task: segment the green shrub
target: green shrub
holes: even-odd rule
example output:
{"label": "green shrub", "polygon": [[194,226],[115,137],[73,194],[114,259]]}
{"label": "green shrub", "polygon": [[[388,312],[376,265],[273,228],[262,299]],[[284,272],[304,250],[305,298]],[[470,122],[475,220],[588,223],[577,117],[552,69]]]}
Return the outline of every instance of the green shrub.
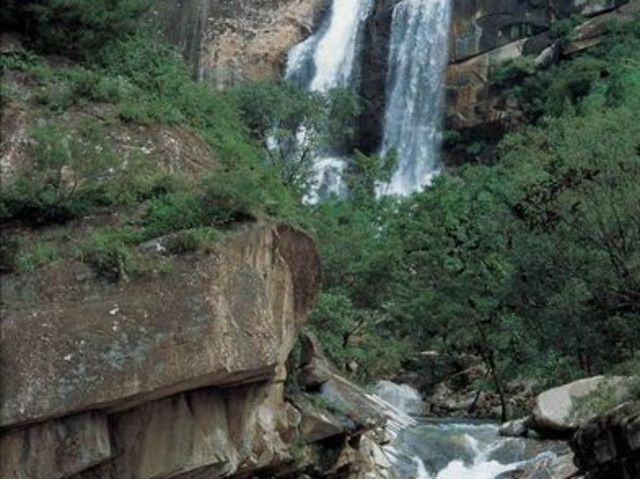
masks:
{"label": "green shrub", "polygon": [[15,267],[18,272],[31,272],[43,266],[53,262],[60,258],[60,251],[55,245],[45,242],[39,242],[20,251],[15,257]]}
{"label": "green shrub", "polygon": [[127,229],[122,230],[106,229],[92,235],[81,248],[82,260],[99,273],[114,279],[126,279],[130,275],[143,271],[142,263],[140,259],[140,253],[133,248],[142,239],[140,233]]}
{"label": "green shrub", "polygon": [[210,221],[205,210],[201,194],[194,192],[184,192],[165,195],[151,201],[148,211],[143,221],[143,224],[149,237],[159,237],[179,230],[195,228],[209,224]]}
{"label": "green shrub", "polygon": [[214,228],[198,228],[180,231],[169,237],[166,242],[165,247],[170,254],[181,254],[200,251],[206,253],[210,253],[214,250],[216,245],[220,238],[220,232]]}
{"label": "green shrub", "polygon": [[509,85],[521,81],[526,77],[535,73],[537,69],[535,58],[531,56],[521,56],[507,62],[493,69],[491,73],[491,80],[500,85]]}
{"label": "green shrub", "polygon": [[21,50],[16,52],[0,53],[0,70],[4,72],[4,70],[10,70],[27,71],[41,64],[39,57],[32,52],[27,50]]}
{"label": "green shrub", "polygon": [[586,21],[585,17],[574,15],[571,17],[562,19],[552,23],[549,32],[552,39],[558,40],[562,43],[565,43],[571,40],[573,36],[575,28]]}

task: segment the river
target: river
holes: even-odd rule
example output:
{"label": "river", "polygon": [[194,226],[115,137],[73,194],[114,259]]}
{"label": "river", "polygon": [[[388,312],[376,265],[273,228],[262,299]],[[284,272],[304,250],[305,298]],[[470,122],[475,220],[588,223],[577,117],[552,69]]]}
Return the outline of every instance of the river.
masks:
{"label": "river", "polygon": [[[496,422],[468,419],[448,419],[414,416],[412,422],[400,430],[385,450],[393,465],[398,479],[551,479],[555,477],[549,468],[560,456],[569,452],[567,444],[560,441],[543,441],[531,438],[512,438],[499,436],[499,426]],[[376,394],[397,410],[407,413],[415,413],[418,409],[419,393],[408,386],[382,381],[375,386]]]}

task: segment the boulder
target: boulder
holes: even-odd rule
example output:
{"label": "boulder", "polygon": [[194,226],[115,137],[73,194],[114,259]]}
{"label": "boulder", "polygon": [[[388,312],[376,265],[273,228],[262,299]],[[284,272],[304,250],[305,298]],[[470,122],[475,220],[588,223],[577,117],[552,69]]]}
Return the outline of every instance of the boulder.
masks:
{"label": "boulder", "polygon": [[505,423],[500,426],[499,430],[499,434],[506,437],[518,437],[527,436],[529,429],[530,417],[526,417],[519,419],[510,421]]}
{"label": "boulder", "polygon": [[624,404],[589,422],[581,427],[577,432],[571,442],[571,446],[575,454],[575,462],[588,479],[606,479],[610,478],[633,479],[640,477],[640,402],[635,401]]}
{"label": "boulder", "polygon": [[314,396],[299,396],[292,400],[295,406],[301,412],[300,436],[303,441],[311,443],[342,434],[344,430],[339,420],[324,408],[314,405],[310,398]]}
{"label": "boulder", "polygon": [[299,372],[297,376],[297,382],[302,387],[311,390],[316,390],[323,384],[331,379],[337,372],[336,368],[334,367],[326,356],[320,344],[315,335],[305,330],[300,337],[301,349],[300,362],[298,366]]}
{"label": "boulder", "polygon": [[545,391],[536,398],[531,424],[533,429],[544,435],[570,435],[578,428],[608,409],[625,401],[629,395],[628,389],[629,377],[613,377],[597,376],[580,380]]}
{"label": "boulder", "polygon": [[3,320],[1,325],[0,364],[2,370],[13,372],[1,382],[0,428],[41,421],[91,409],[122,409],[180,392],[208,385],[227,386],[275,377],[278,367],[285,361],[314,298],[320,280],[320,266],[313,244],[308,237],[289,228],[261,226],[233,235],[220,243],[216,255],[186,257],[176,261],[174,271],[122,284],[96,282],[90,285],[76,281],[74,265],[62,264],[37,273],[3,278]]}
{"label": "boulder", "polygon": [[358,467],[349,479],[396,479],[391,462],[373,434],[369,432],[362,435],[359,442],[357,452],[357,461]]}

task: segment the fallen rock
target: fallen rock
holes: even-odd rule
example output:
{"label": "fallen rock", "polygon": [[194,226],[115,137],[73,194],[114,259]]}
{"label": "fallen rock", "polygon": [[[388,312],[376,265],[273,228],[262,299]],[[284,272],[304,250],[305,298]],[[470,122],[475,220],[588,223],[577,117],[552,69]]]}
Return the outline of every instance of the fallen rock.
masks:
{"label": "fallen rock", "polygon": [[624,377],[612,377],[599,376],[580,380],[543,392],[536,399],[531,425],[533,429],[543,435],[570,435],[578,428],[600,414],[613,407],[620,404],[629,398],[628,386],[630,378]]}
{"label": "fallen rock", "polygon": [[529,429],[529,423],[531,419],[530,417],[526,417],[519,419],[510,421],[505,423],[500,426],[499,430],[499,434],[506,437],[518,437],[527,436]]}
{"label": "fallen rock", "polygon": [[313,404],[311,400],[304,396],[299,396],[292,400],[295,406],[301,412],[301,422],[299,427],[300,433],[300,438],[304,441],[310,443],[319,441],[326,438],[342,434],[344,430],[338,419],[333,416],[330,412],[323,408]]}

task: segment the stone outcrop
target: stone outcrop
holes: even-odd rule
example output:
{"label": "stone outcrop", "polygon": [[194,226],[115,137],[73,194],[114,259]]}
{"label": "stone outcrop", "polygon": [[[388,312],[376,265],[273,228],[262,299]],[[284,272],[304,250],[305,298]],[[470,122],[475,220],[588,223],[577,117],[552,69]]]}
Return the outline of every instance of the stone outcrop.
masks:
{"label": "stone outcrop", "polygon": [[580,380],[545,391],[537,397],[531,420],[531,427],[543,435],[570,435],[583,425],[609,408],[622,403],[629,398],[629,377],[613,377],[597,376]]}
{"label": "stone outcrop", "polygon": [[[542,0],[518,2],[501,0],[455,0],[454,5],[450,51],[451,61],[447,71],[447,101],[445,118],[447,128],[456,129],[483,128],[487,130],[502,131],[507,130],[521,121],[521,115],[517,103],[503,95],[503,90],[492,82],[492,74],[495,69],[506,62],[523,56],[533,56],[539,66],[545,67],[554,62],[558,57],[571,55],[602,42],[605,25],[612,20],[627,21],[640,7],[638,0]],[[554,22],[573,15],[592,17],[576,27],[569,42],[559,41],[551,37],[550,29]]]}
{"label": "stone outcrop", "polygon": [[588,479],[607,479],[611,478],[632,479],[640,477],[640,402],[630,402],[616,408],[600,417],[589,422],[579,429],[570,443],[575,454],[575,462]]}
{"label": "stone outcrop", "polygon": [[291,445],[297,440],[301,414],[284,400],[285,361],[318,291],[321,270],[314,245],[307,236],[286,226],[256,225],[234,233],[220,243],[213,254],[186,256],[178,260],[173,270],[115,284],[100,280],[80,281],[80,264],[57,263],[34,274],[4,275],[0,353],[2,405],[0,409],[0,477],[10,478],[142,479],[184,477],[222,477],[271,466],[291,459]]}
{"label": "stone outcrop", "polygon": [[189,60],[197,77],[220,89],[242,81],[276,79],[282,72],[288,50],[309,35],[326,5],[325,0],[186,0],[177,2],[170,0],[156,0],[155,16],[160,19],[169,39],[181,48],[185,57]]}
{"label": "stone outcrop", "polygon": [[453,0],[453,15],[450,45],[450,56],[452,61],[461,61],[491,51],[522,39],[529,39],[548,30],[554,21],[574,15],[591,16],[601,14],[627,3],[628,0],[534,0],[521,1],[488,0]]}
{"label": "stone outcrop", "polygon": [[320,286],[320,262],[310,237],[287,226],[256,224],[242,227],[223,238],[209,254],[191,254],[177,258],[170,272],[149,274],[116,283],[88,275],[83,264],[58,261],[34,274],[4,275],[0,353],[3,380],[0,384],[0,477],[10,479],[174,479],[272,477],[343,477],[351,479],[390,479],[394,477],[381,444],[388,440],[390,413],[378,401],[336,373],[317,343],[306,340],[298,371],[302,388],[295,395],[287,384],[286,362]]}

